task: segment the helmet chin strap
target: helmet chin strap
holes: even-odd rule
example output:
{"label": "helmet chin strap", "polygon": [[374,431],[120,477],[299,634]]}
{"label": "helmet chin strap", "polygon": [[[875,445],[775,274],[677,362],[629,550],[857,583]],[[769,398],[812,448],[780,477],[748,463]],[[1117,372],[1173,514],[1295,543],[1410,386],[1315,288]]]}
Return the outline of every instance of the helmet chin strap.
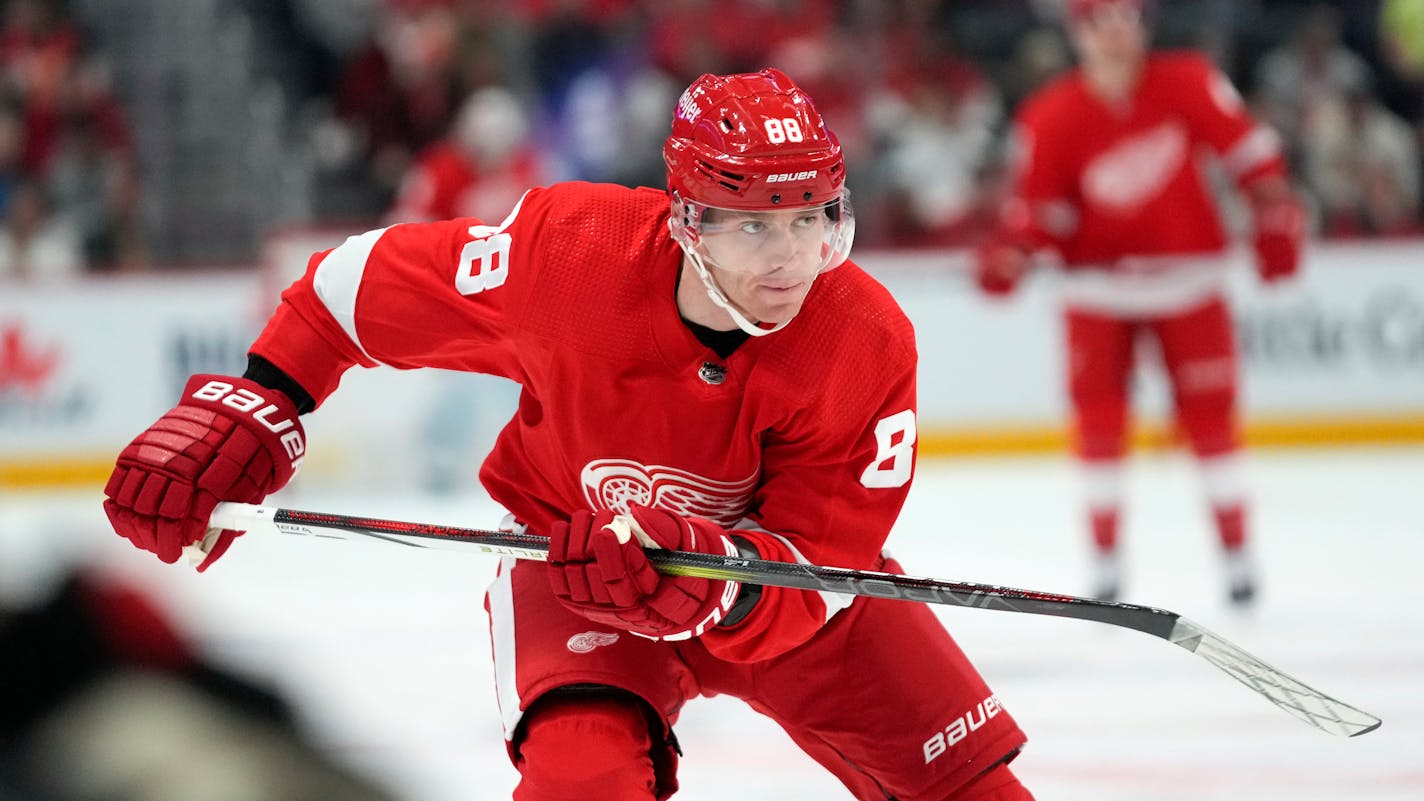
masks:
{"label": "helmet chin strap", "polygon": [[791,321],[780,322],[771,328],[761,328],[746,317],[725,295],[720,289],[704,263],[702,256],[691,246],[679,238],[678,243],[686,255],[704,285],[707,295],[714,305],[727,312],[740,329],[750,335],[759,337],[779,331]]}

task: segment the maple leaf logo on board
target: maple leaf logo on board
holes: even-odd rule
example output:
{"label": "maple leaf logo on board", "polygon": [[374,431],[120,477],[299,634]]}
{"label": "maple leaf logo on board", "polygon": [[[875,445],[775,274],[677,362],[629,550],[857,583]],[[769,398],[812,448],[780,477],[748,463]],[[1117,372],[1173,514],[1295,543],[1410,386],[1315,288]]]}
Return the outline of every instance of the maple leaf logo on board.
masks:
{"label": "maple leaf logo on board", "polygon": [[17,323],[9,323],[0,328],[0,393],[15,389],[32,396],[39,395],[60,364],[60,349],[56,346],[41,350],[32,344],[26,337],[24,329]]}

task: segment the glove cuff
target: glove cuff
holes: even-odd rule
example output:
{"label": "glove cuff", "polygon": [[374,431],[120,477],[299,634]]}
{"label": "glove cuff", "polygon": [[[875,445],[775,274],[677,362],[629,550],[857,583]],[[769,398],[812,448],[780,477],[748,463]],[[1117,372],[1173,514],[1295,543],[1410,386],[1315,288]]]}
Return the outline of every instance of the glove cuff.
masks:
{"label": "glove cuff", "polygon": [[1254,226],[1257,236],[1266,235],[1282,236],[1297,239],[1303,236],[1305,231],[1306,216],[1304,208],[1291,197],[1256,202],[1253,206]]}
{"label": "glove cuff", "polygon": [[269,492],[285,486],[298,469],[305,454],[305,435],[295,405],[285,394],[244,378],[207,374],[193,375],[186,385],[179,405],[208,409],[232,420],[253,433],[273,457],[273,482]]}

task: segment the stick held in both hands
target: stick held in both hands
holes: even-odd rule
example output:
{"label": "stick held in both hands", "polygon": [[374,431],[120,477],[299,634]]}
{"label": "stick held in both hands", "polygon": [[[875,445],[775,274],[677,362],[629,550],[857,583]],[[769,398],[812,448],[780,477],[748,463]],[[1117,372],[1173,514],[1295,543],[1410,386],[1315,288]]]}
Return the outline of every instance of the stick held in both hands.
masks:
{"label": "stick held in both hands", "polygon": [[[1337,736],[1355,737],[1380,727],[1380,718],[1326,695],[1280,671],[1204,627],[1165,609],[993,585],[923,578],[881,572],[651,548],[646,555],[660,573],[809,590],[1090,620],[1148,633],[1194,653],[1292,715],[1318,729]],[[542,561],[547,557],[549,539],[537,535],[323,513],[241,503],[219,503],[212,516],[210,535],[223,530],[275,532],[288,535],[384,541],[409,547],[465,550]],[[190,561],[202,562],[211,537],[188,548]]]}

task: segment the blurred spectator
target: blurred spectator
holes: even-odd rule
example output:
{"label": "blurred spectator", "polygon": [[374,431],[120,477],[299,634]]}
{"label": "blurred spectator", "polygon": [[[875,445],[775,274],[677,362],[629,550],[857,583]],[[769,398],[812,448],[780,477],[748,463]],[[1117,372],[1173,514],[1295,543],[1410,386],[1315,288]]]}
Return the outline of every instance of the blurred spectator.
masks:
{"label": "blurred spectator", "polygon": [[768,57],[778,43],[791,37],[820,29],[834,22],[836,4],[827,0],[671,0],[645,4],[649,13],[648,44],[654,65],[670,75],[676,84],[685,85],[703,73],[754,71],[768,65]]}
{"label": "blurred spectator", "polygon": [[[877,31],[883,23],[884,9],[877,5],[873,22],[853,18],[838,26],[828,17],[818,17],[788,33],[776,42],[767,56],[767,64],[775,65],[790,74],[815,100],[817,109],[825,118],[836,122],[835,130],[849,162],[848,168],[854,176],[868,169],[875,154],[872,136],[874,111],[868,104],[868,96],[877,95],[876,88],[883,83],[883,35]],[[848,64],[856,65],[859,80],[851,81],[846,79]],[[667,122],[663,118],[658,136],[665,136]]]}
{"label": "blurred spectator", "polygon": [[318,168],[326,181],[318,190],[319,194],[340,190],[346,193],[329,212],[354,217],[376,217],[389,203],[415,152],[445,136],[463,95],[457,70],[458,32],[453,12],[444,4],[409,1],[385,5],[367,43],[344,65],[335,94],[334,116],[316,134]]}
{"label": "blurred spectator", "polygon": [[667,119],[654,119],[652,109],[664,112],[676,99],[678,90],[664,74],[630,61],[616,60],[583,72],[571,84],[561,106],[547,122],[552,134],[545,141],[554,147],[563,171],[571,178],[636,185],[645,184],[662,187],[665,173],[658,147],[640,152],[633,151],[639,143],[660,142],[666,135]]}
{"label": "blurred spectator", "polygon": [[1408,124],[1385,108],[1366,85],[1351,87],[1339,103],[1324,104],[1318,111],[1310,136],[1303,142],[1305,175],[1319,198],[1325,236],[1399,236],[1421,234],[1418,213],[1420,206],[1420,150],[1415,133]]}
{"label": "blurred spectator", "polygon": [[526,9],[519,4],[512,5],[491,0],[463,0],[454,7],[458,38],[455,69],[458,84],[465,94],[486,86],[505,86],[525,98],[532,97],[539,88],[532,76],[533,29]]}
{"label": "blurred spectator", "polygon": [[33,166],[53,205],[53,211],[80,235],[84,262],[92,270],[133,268],[145,262],[140,228],[140,196],[135,153],[124,113],[107,89],[107,81],[96,61],[75,62],[61,75],[51,106],[30,108],[29,127],[33,155],[41,160]]}
{"label": "blurred spectator", "polygon": [[0,68],[3,72],[6,89],[25,99],[36,94],[43,95],[79,55],[81,40],[80,31],[61,10],[58,0],[10,0],[5,3],[0,31]]}
{"label": "blurred spectator", "polygon": [[988,162],[995,130],[1002,123],[1003,107],[997,89],[975,65],[955,55],[946,41],[913,19],[891,39],[886,82],[898,105],[894,111],[882,110],[877,121],[881,131],[885,183],[884,210],[889,213],[886,234],[900,246],[961,246],[973,240],[994,215],[981,190],[981,175]]}
{"label": "blurred spectator", "polygon": [[1326,3],[1315,3],[1302,15],[1290,39],[1266,54],[1256,66],[1255,110],[1284,136],[1292,158],[1298,158],[1300,143],[1311,135],[1323,108],[1341,105],[1351,88],[1373,83],[1372,70],[1364,59],[1341,43],[1341,16],[1338,9]]}
{"label": "blurred spectator", "polygon": [[10,199],[24,177],[21,161],[21,155],[24,144],[22,115],[15,105],[0,99],[0,218],[8,213]]}
{"label": "blurred spectator", "polygon": [[512,91],[501,87],[489,87],[475,91],[465,100],[449,134],[421,151],[402,179],[394,204],[387,216],[390,222],[430,221],[458,217],[478,217],[492,223],[502,219],[527,188],[548,183],[553,177],[543,154],[528,139],[529,125],[528,114]]}
{"label": "blurred spectator", "polygon": [[0,125],[0,187],[16,195],[4,204],[4,273],[41,279],[98,269],[136,266],[144,262],[135,149],[126,116],[110,90],[101,62],[85,53],[81,32],[58,0],[12,0],[5,6],[0,38],[0,71],[10,104]]}
{"label": "blurred spectator", "polygon": [[63,219],[51,213],[42,188],[33,182],[24,181],[14,186],[9,194],[3,226],[0,226],[0,280],[9,279],[42,282],[77,276],[84,272],[84,261],[80,236],[76,230]]}
{"label": "blurred spectator", "polygon": [[661,186],[664,168],[658,155],[666,130],[666,108],[674,102],[682,86],[673,82],[650,52],[648,27],[655,24],[661,9],[643,8],[625,0],[605,0],[591,3],[559,2],[560,13],[539,36],[535,70],[542,110],[539,140],[556,162],[561,178]]}
{"label": "blurred spectator", "polygon": [[1019,101],[1057,75],[1065,71],[1072,65],[1073,56],[1060,28],[1045,26],[1032,29],[1019,38],[1000,84],[1008,107],[1016,107]]}
{"label": "blurred spectator", "polygon": [[[526,143],[539,150],[554,178],[661,186],[662,167],[654,146],[667,131],[662,112],[679,89],[700,74],[782,67],[806,87],[835,126],[852,164],[862,246],[955,245],[973,237],[986,198],[999,192],[1006,141],[1003,111],[1071,65],[1072,55],[1054,21],[1062,17],[1063,0],[884,0],[517,0],[294,0],[295,36],[256,53],[284,64],[321,63],[288,119],[312,147],[300,152],[294,209],[319,221],[372,222],[388,211],[415,159],[445,136],[466,97],[482,88],[501,85],[528,102]],[[1353,86],[1373,86],[1376,98],[1424,135],[1424,0],[1301,3],[1282,0],[1197,0],[1156,4],[1159,43],[1197,47],[1251,89],[1253,109],[1283,134],[1291,164],[1315,180],[1321,144],[1312,137],[1335,138]],[[68,10],[101,6],[54,0],[7,0],[0,23],[0,87],[24,112],[21,168],[43,184],[58,214],[74,212],[88,261],[143,262],[136,169],[120,155],[135,149],[123,115],[88,68],[77,68],[88,45]],[[1424,180],[1424,165],[1415,165],[1409,181],[1367,180],[1376,222],[1332,225],[1331,234],[1409,229],[1380,221],[1400,211],[1419,217],[1408,186]],[[167,124],[165,103],[145,101],[143,128]],[[82,125],[55,104],[66,92],[80,101]],[[49,168],[60,151],[68,165],[56,186]],[[133,75],[140,54],[124,53],[120,71]],[[1338,205],[1336,188],[1321,188],[1321,204]],[[88,175],[102,149],[105,179]],[[106,201],[71,202],[101,188]],[[0,197],[16,176],[0,173]],[[196,68],[175,80],[205,80]],[[302,58],[302,43],[320,57]]]}
{"label": "blurred spectator", "polygon": [[1203,0],[1197,5],[1184,5],[1180,9],[1187,35],[1182,42],[1163,42],[1167,37],[1158,36],[1158,46],[1180,46],[1197,50],[1208,56],[1218,68],[1228,75],[1233,74],[1236,63],[1238,39],[1249,18],[1259,12],[1259,0]]}
{"label": "blurred spectator", "polygon": [[586,72],[603,68],[619,49],[622,39],[628,35],[635,20],[636,4],[628,0],[530,0],[526,13],[536,26],[531,38],[531,77],[541,95],[544,110],[553,113],[565,104],[565,97],[573,83]]}

